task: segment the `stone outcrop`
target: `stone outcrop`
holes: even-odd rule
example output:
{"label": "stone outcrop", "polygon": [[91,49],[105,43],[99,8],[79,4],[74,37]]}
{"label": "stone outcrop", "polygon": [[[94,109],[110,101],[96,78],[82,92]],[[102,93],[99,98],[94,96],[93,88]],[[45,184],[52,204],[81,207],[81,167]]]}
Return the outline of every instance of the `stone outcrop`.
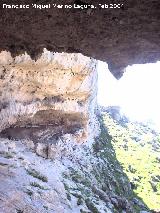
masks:
{"label": "stone outcrop", "polygon": [[[70,140],[80,143],[87,141],[90,136],[94,137],[95,130],[93,133],[94,123],[94,110],[96,105],[97,81],[96,60],[84,56],[80,54],[52,53],[44,49],[42,56],[35,62],[26,54],[12,58],[10,53],[5,51],[0,53],[0,126],[1,136],[11,139],[29,139],[34,141],[34,143],[53,144],[59,143],[59,140],[65,137],[65,141]],[[53,154],[50,150],[54,149],[54,147],[43,147],[37,144],[37,153],[45,157],[50,156]],[[43,149],[47,149],[47,153],[43,154]]]}
{"label": "stone outcrop", "polygon": [[[92,1],[88,0],[84,0],[80,1],[76,0],[72,0],[50,1],[51,0],[36,1],[37,5],[55,4],[54,3],[63,5],[68,4],[72,5],[76,2],[88,3],[97,6],[97,9],[85,10],[72,8],[68,9],[63,8],[61,9],[52,6],[50,9],[38,9],[32,7],[33,0],[14,1],[14,4],[25,4],[30,5],[30,9],[10,9],[2,8],[2,3],[13,4],[13,1],[9,0],[7,1],[1,1],[0,8],[1,17],[0,18],[0,50],[7,50],[11,51],[13,55],[19,55],[25,51],[33,58],[38,58],[43,51],[43,47],[54,52],[60,52],[81,53],[90,57],[104,61],[108,63],[110,71],[118,78],[123,75],[124,69],[127,65],[154,62],[160,59],[160,27],[160,12],[159,14],[160,6],[159,0],[128,0],[126,1],[122,0],[116,1],[96,0]],[[114,2],[121,5],[120,9],[116,8],[104,9],[99,5],[109,4]]]}
{"label": "stone outcrop", "polygon": [[36,155],[31,151],[26,149],[26,146],[19,141],[13,141],[6,139],[0,139],[0,183],[0,212],[7,213],[15,213],[19,212],[28,213],[44,213],[48,212],[65,213],[63,212],[69,213],[73,212],[69,209],[65,191],[62,181],[61,175],[61,171],[63,171],[62,165],[58,162],[50,162]]}
{"label": "stone outcrop", "polygon": [[149,213],[147,206],[133,192],[131,188],[131,184],[128,179],[121,166],[118,162],[113,148],[111,144],[111,140],[104,126],[101,126],[101,132],[91,149],[84,144],[84,145],[79,146],[81,151],[76,154],[76,159],[68,158],[63,155],[60,160],[54,159],[54,161],[36,155],[32,150],[27,148],[33,146],[26,140],[14,141],[0,138],[0,212],[5,213],[79,213],[86,212],[111,213],[120,212],[133,213],[137,212],[144,213]]}

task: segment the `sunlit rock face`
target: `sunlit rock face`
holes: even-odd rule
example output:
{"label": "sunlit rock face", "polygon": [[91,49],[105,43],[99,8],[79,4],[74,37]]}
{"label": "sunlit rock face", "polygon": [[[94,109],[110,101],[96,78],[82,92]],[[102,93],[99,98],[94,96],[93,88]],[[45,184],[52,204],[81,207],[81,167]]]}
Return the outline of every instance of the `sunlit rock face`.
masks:
{"label": "sunlit rock face", "polygon": [[46,144],[51,143],[55,143],[63,136],[70,138],[72,137],[72,141],[80,143],[87,141],[90,135],[94,136],[92,129],[94,124],[94,112],[96,104],[97,82],[96,60],[86,57],[81,54],[52,53],[44,49],[43,53],[37,61],[33,61],[30,56],[26,54],[12,58],[10,53],[5,51],[1,52],[0,57],[0,128],[1,136],[16,139],[31,139],[37,144],[38,142]]}

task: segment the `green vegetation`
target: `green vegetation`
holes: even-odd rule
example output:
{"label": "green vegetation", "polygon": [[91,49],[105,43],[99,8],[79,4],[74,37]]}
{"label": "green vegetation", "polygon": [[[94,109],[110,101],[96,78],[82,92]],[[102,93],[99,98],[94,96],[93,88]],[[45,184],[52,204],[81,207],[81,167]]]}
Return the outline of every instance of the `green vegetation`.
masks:
{"label": "green vegetation", "polygon": [[[81,159],[82,163],[69,168],[69,174],[64,173],[64,185],[66,192],[68,200],[72,200],[73,195],[77,200],[77,205],[83,205],[85,209],[87,208],[89,212],[101,212],[102,202],[103,204],[104,212],[108,212],[106,208],[110,208],[108,201],[112,206],[112,211],[120,213],[127,209],[127,212],[138,213],[142,210],[148,210],[147,206],[143,202],[134,192],[131,187],[132,185],[130,180],[127,175],[123,170],[123,166],[121,162],[117,160],[117,154],[116,149],[112,146],[115,141],[114,135],[107,131],[107,129],[101,117],[100,119],[101,131],[100,135],[96,139],[91,150],[88,149],[84,151],[85,160]],[[128,171],[132,174],[136,173],[136,168],[132,164],[128,167]],[[87,212],[82,207],[81,212]],[[121,136],[119,138],[123,136],[121,132],[120,134]],[[68,184],[71,182],[73,184]]]}
{"label": "green vegetation", "polygon": [[26,193],[30,196],[34,195],[33,194],[33,192],[31,190],[27,189]]}
{"label": "green vegetation", "polygon": [[83,199],[82,198],[78,198],[77,203],[77,205],[82,205],[83,203]]}
{"label": "green vegetation", "polygon": [[160,169],[159,164],[159,155],[160,151],[159,136],[156,135],[154,131],[147,126],[141,125],[137,123],[129,123],[125,126],[121,126],[106,113],[103,117],[105,125],[108,131],[112,138],[111,142],[113,146],[116,153],[117,160],[119,161],[123,168],[123,170],[131,182],[131,186],[133,190],[145,203],[150,209],[160,209],[160,177],[159,173]]}
{"label": "green vegetation", "polygon": [[67,198],[70,202],[71,201],[71,197],[69,193],[67,193]]}
{"label": "green vegetation", "polygon": [[23,213],[23,210],[17,209],[16,208],[16,213]]}
{"label": "green vegetation", "polygon": [[44,188],[46,187],[40,185],[39,183],[35,182],[31,182],[30,185],[34,187],[36,187],[43,190],[48,190],[48,188]]}
{"label": "green vegetation", "polygon": [[8,152],[0,151],[0,155],[1,155],[5,158],[9,159],[14,157],[12,153]]}
{"label": "green vegetation", "polygon": [[43,209],[44,207],[47,211],[48,210],[48,206],[45,206],[44,204]]}
{"label": "green vegetation", "polygon": [[0,162],[0,166],[8,166],[8,164],[6,163]]}
{"label": "green vegetation", "polygon": [[32,168],[26,170],[29,175],[33,176],[33,177],[38,179],[44,182],[48,182],[48,178],[39,172],[34,169],[30,169]]}
{"label": "green vegetation", "polygon": [[93,202],[92,203],[90,199],[86,199],[85,201],[86,205],[91,212],[94,213],[100,213],[96,207]]}

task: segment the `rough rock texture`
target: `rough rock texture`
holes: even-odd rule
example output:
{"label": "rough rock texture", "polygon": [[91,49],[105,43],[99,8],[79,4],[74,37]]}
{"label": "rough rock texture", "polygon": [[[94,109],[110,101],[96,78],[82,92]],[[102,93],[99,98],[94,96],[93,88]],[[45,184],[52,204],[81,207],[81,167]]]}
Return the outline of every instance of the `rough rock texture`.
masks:
{"label": "rough rock texture", "polygon": [[[83,1],[96,5],[100,3],[102,4],[117,3],[123,4],[120,9],[102,9],[100,6],[95,9],[89,10],[73,9],[60,9],[53,7],[49,9],[33,9],[32,6],[28,9],[2,9],[2,3],[6,3],[6,1],[2,0],[0,7],[0,30],[0,50],[9,50],[15,55],[27,51],[31,57],[37,58],[42,51],[44,47],[51,51],[60,52],[70,52],[72,53],[79,52],[91,57],[105,61],[109,64],[109,68],[114,75],[118,78],[122,75],[124,68],[128,65],[139,63],[155,62],[155,61],[160,59],[160,27],[160,5],[159,0],[138,0],[116,1],[96,0],[92,1],[86,0]],[[47,0],[42,1],[36,1],[37,4],[57,3],[58,4],[72,4],[79,1],[69,0],[53,1]],[[20,4],[32,4],[33,0],[22,0]],[[8,0],[6,4],[13,4],[13,1]],[[14,0],[14,4],[19,4],[19,1]]]}
{"label": "rough rock texture", "polygon": [[150,212],[144,203],[133,192],[129,181],[122,168],[116,159],[116,156],[110,140],[111,140],[106,130],[101,128],[101,133],[91,148],[83,144],[79,147],[79,151],[75,153],[75,149],[70,158],[67,158],[63,155],[60,161],[57,159],[53,161],[36,155],[33,150],[28,148],[30,145],[28,140],[23,140],[14,141],[0,138],[0,212],[5,213],[86,213],[142,213],[141,210],[147,210],[146,213]]}
{"label": "rough rock texture", "polygon": [[[94,126],[94,111],[96,104],[97,81],[96,60],[84,56],[80,54],[72,54],[58,53],[54,54],[44,49],[44,52],[38,61],[33,61],[27,54],[12,58],[9,52],[1,52],[0,57],[0,131],[2,131],[1,136],[17,139],[32,139],[35,143],[56,144],[60,140],[62,136],[65,136],[66,140],[72,139],[71,140],[79,143],[83,143],[88,139],[90,135],[94,136],[93,130]],[[39,155],[43,149],[49,149],[46,147],[38,146],[37,149]],[[52,146],[50,149],[54,149]],[[50,155],[48,150],[48,155]]]}
{"label": "rough rock texture", "polygon": [[0,139],[0,183],[0,213],[16,213],[20,212],[27,213],[62,213],[66,212],[70,213],[72,212],[69,208],[67,199],[60,172],[63,168],[62,164],[55,162],[54,163],[48,160],[44,160],[43,158],[39,157],[34,153],[28,150],[26,146],[19,141],[15,142],[7,139]]}

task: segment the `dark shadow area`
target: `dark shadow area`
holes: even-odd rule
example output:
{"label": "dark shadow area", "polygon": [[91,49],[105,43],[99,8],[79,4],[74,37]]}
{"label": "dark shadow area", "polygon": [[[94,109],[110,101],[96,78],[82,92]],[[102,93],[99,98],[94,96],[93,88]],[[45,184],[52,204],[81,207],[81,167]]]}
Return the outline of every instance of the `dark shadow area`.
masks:
{"label": "dark shadow area", "polygon": [[41,110],[43,111],[39,111],[32,117],[24,117],[20,120],[13,126],[4,130],[0,133],[0,137],[4,137],[10,139],[30,139],[37,143],[37,142],[46,143],[55,141],[61,136],[64,134],[73,134],[77,131],[85,126],[86,122],[86,118],[85,118],[79,113],[65,113],[64,111],[52,110]]}

